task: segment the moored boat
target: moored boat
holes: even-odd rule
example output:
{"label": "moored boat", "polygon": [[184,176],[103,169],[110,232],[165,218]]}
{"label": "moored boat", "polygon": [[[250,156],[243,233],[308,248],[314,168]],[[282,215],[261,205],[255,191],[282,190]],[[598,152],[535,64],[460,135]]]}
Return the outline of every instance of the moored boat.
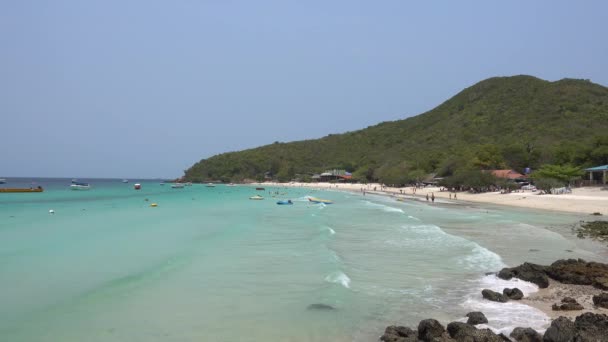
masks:
{"label": "moored boat", "polygon": [[262,200],[265,198],[259,195],[256,195],[248,198],[251,200]]}
{"label": "moored boat", "polygon": [[41,187],[39,186],[35,188],[0,188],[0,193],[25,193],[38,192],[42,192],[45,190]]}
{"label": "moored boat", "polygon": [[137,183],[135,184],[134,185],[134,189],[136,190],[140,190],[141,188],[141,184]]}
{"label": "moored boat", "polygon": [[0,178],[0,184],[5,184],[6,183],[6,179]]}
{"label": "moored boat", "polygon": [[171,188],[184,188],[185,185],[182,183],[173,183],[171,186]]}
{"label": "moored boat", "polygon": [[209,187],[214,187],[217,186],[213,183],[208,183],[204,186]]}
{"label": "moored boat", "polygon": [[275,203],[278,205],[293,205],[293,202],[290,200],[280,200]]}
{"label": "moored boat", "polygon": [[126,179],[123,179],[122,182],[123,183],[127,183],[130,182]]}
{"label": "moored boat", "polygon": [[334,204],[333,203],[333,201],[325,199],[321,199],[313,197],[309,197],[308,200],[313,203]]}
{"label": "moored boat", "polygon": [[89,183],[79,182],[75,180],[72,180],[72,184],[70,185],[70,189],[73,190],[89,190],[91,187]]}
{"label": "moored boat", "polygon": [[256,190],[265,190],[265,188],[261,187],[256,187]]}

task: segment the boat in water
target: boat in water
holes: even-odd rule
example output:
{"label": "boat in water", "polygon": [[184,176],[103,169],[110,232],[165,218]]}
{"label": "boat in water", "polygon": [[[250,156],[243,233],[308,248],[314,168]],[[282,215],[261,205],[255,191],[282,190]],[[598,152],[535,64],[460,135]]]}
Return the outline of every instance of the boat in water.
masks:
{"label": "boat in water", "polygon": [[256,190],[265,190],[265,188],[261,187],[256,187]]}
{"label": "boat in water", "polygon": [[230,183],[225,186],[229,187],[236,187],[237,185],[233,183]]}
{"label": "boat in water", "polygon": [[208,183],[204,186],[209,187],[214,187],[217,186],[213,183]]}
{"label": "boat in water", "polygon": [[27,193],[38,192],[42,192],[45,190],[40,186],[39,186],[35,188],[0,188],[0,193]]}
{"label": "boat in water", "polygon": [[6,183],[6,179],[0,178],[0,184],[5,184]]}
{"label": "boat in water", "polygon": [[308,200],[313,203],[334,204],[333,203],[333,201],[325,199],[321,199],[313,197],[309,197]]}
{"label": "boat in water", "polygon": [[123,183],[127,183],[130,182],[126,179],[123,179],[122,182]]}
{"label": "boat in water", "polygon": [[182,183],[173,183],[171,186],[171,188],[183,188],[186,186]]}
{"label": "boat in water", "polygon": [[137,183],[135,184],[134,185],[134,189],[136,190],[140,190],[141,188],[141,184]]}
{"label": "boat in water", "polygon": [[79,182],[74,179],[73,178],[71,186],[70,187],[71,190],[89,190],[91,187],[89,183]]}
{"label": "boat in water", "polygon": [[256,195],[248,198],[251,200],[262,200],[265,198],[259,195]]}
{"label": "boat in water", "polygon": [[293,205],[293,202],[290,200],[280,200],[275,203],[278,205]]}

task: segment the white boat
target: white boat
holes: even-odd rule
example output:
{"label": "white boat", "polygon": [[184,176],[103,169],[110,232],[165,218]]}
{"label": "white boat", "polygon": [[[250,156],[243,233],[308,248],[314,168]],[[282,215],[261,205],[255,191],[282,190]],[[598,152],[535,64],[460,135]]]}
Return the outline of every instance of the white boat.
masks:
{"label": "white boat", "polygon": [[233,183],[230,183],[225,186],[232,187],[236,187],[237,185]]}
{"label": "white boat", "polygon": [[127,183],[130,182],[126,179],[123,179],[122,182],[123,183]]}
{"label": "white boat", "polygon": [[207,182],[206,187],[215,187],[216,185],[212,183],[208,183]]}
{"label": "white boat", "polygon": [[182,183],[173,183],[171,186],[171,188],[183,188],[186,186]]}
{"label": "white boat", "polygon": [[91,184],[79,182],[73,181],[72,182],[71,186],[70,184],[70,189],[73,190],[90,190],[91,186],[89,185]]}
{"label": "white boat", "polygon": [[6,179],[0,178],[0,184],[5,184],[6,183]]}
{"label": "white boat", "polygon": [[256,195],[248,198],[251,200],[262,200],[265,198],[259,195]]}
{"label": "white boat", "polygon": [[188,186],[192,186],[192,182],[188,182],[184,185]]}

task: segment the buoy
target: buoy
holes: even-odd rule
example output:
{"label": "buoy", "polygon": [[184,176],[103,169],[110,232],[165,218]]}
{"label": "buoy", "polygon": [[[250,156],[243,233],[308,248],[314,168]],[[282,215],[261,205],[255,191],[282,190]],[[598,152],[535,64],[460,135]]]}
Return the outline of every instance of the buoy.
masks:
{"label": "buoy", "polygon": [[54,214],[55,213],[53,209],[50,209],[49,212],[50,214]]}
{"label": "buoy", "polygon": [[152,203],[151,202],[150,207],[157,207],[157,204],[156,203]]}

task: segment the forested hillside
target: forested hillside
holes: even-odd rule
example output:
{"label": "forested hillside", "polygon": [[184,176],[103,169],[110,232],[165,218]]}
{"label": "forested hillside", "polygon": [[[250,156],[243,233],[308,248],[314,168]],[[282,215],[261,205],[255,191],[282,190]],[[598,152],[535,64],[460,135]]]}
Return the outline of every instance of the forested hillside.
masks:
{"label": "forested hillside", "polygon": [[526,167],[536,168],[543,164],[572,164],[582,166],[608,164],[608,88],[583,80],[567,79],[551,82],[528,76],[490,78],[465,89],[433,110],[407,119],[383,123],[360,130],[341,134],[330,135],[320,139],[273,144],[243,151],[220,154],[198,162],[185,172],[185,178],[190,181],[262,179],[267,172],[278,180],[285,181],[298,177],[305,180],[313,173],[318,173],[328,169],[345,169],[361,180],[378,180],[388,183],[405,183],[431,173],[448,176],[459,170],[505,168],[520,170]]}

